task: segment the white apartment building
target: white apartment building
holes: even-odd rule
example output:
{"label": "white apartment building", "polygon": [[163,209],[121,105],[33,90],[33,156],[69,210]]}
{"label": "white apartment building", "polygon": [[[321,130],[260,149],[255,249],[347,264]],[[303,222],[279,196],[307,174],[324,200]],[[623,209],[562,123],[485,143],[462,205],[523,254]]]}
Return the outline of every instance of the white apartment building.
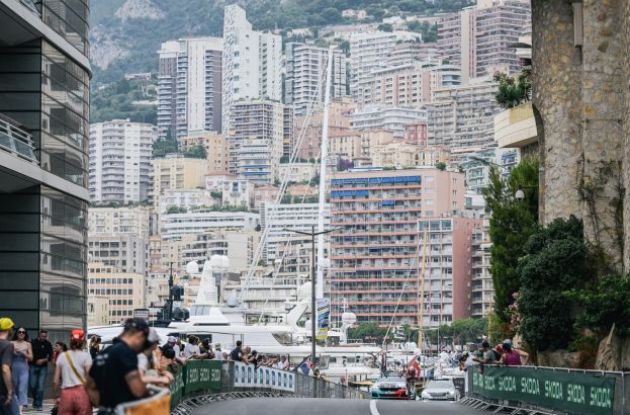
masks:
{"label": "white apartment building", "polygon": [[371,76],[359,85],[359,105],[377,105],[401,107],[419,107],[431,102],[433,89],[461,85],[461,72],[457,66],[437,61],[418,62],[397,66],[392,66],[374,70]]}
{"label": "white apartment building", "polygon": [[[319,214],[319,203],[290,204],[277,204],[269,203],[265,205],[261,215],[261,227],[269,229],[266,245],[263,250],[263,258],[269,262],[279,257],[279,253],[285,250],[283,246],[290,240],[294,243],[297,241],[311,241],[310,237],[289,232],[288,230],[306,232],[311,232],[314,225],[317,230]],[[324,220],[326,228],[330,222],[330,210],[326,206],[324,214]]]}
{"label": "white apartment building", "polygon": [[222,69],[223,39],[212,37],[194,37],[164,42],[158,52],[159,58],[158,97],[158,128],[160,138],[165,138],[169,133],[173,138],[185,137],[196,131],[222,131]]}
{"label": "white apartment building", "polygon": [[[328,49],[311,45],[290,42],[285,47],[286,69],[284,104],[293,106],[294,114],[298,116],[303,116],[307,113],[309,106],[319,107],[323,104],[325,97],[325,89],[328,54]],[[347,60],[344,53],[339,49],[335,49],[333,53],[331,88],[331,98],[347,96]]]}
{"label": "white apartment building", "polygon": [[487,78],[480,78],[461,85],[434,90],[433,102],[427,106],[428,112],[428,123],[429,143],[433,145],[441,145],[445,149],[453,151],[458,150],[464,151],[468,149],[472,152],[497,145],[494,139],[494,116],[502,110],[496,100],[497,84]]}
{"label": "white apartment building", "polygon": [[223,131],[229,134],[232,128],[231,123],[231,118],[232,105],[241,100],[266,99],[280,102],[282,98],[282,41],[281,36],[252,30],[252,24],[247,20],[245,10],[237,5],[229,5],[224,8],[224,25],[223,38],[224,42],[222,92],[222,123]]}
{"label": "white apartment building", "polygon": [[89,152],[89,190],[91,202],[110,202],[125,203],[146,201],[149,197],[151,184],[151,167],[152,145],[157,137],[157,128],[151,124],[131,122],[127,120],[114,120],[90,125]]}
{"label": "white apartment building", "polygon": [[513,73],[520,71],[521,67],[515,51],[520,36],[531,31],[531,6],[529,0],[479,0],[476,6],[464,9],[458,12],[447,14],[438,21],[438,47],[441,56],[448,59],[451,63],[462,67],[463,80],[490,75],[497,71]]}
{"label": "white apartment building", "polygon": [[181,268],[184,269],[186,264],[191,261],[195,261],[201,266],[208,259],[215,255],[222,255],[228,258],[230,266],[230,272],[240,273],[248,270],[253,261],[255,253],[260,237],[260,233],[253,231],[209,231],[194,236],[194,238],[184,238],[186,239],[182,246],[179,263]]}
{"label": "white apartment building", "polygon": [[391,132],[395,138],[403,138],[405,131],[405,126],[414,124],[427,123],[427,111],[420,108],[389,107],[371,106],[365,108],[350,115],[350,120],[351,128],[358,131],[369,130],[383,130]]}
{"label": "white apartment building", "polygon": [[124,207],[90,207],[88,217],[88,230],[90,237],[100,235],[110,235],[125,234],[148,238],[150,231],[151,208],[144,206],[136,206],[132,207],[126,206]]}
{"label": "white apartment building", "polygon": [[215,37],[192,37],[164,42],[158,52],[159,58],[158,93],[158,128],[161,139],[170,133],[172,137],[185,137],[197,131],[210,131],[221,132],[221,109],[223,58],[223,39]]}
{"label": "white apartment building", "polygon": [[282,103],[265,100],[254,100],[252,101],[239,101],[232,106],[231,117],[231,133],[228,138],[229,142],[229,168],[230,172],[259,184],[272,183],[279,177],[279,163],[283,152],[284,122],[285,111]]}
{"label": "white apartment building", "polygon": [[164,214],[160,216],[160,233],[165,240],[177,239],[181,239],[183,235],[198,234],[208,231],[230,230],[245,231],[255,230],[259,222],[259,215],[255,213],[240,211],[217,211],[209,209],[200,209],[181,213]]}
{"label": "white apartment building", "polygon": [[159,196],[158,201],[159,213],[163,214],[170,210],[176,209],[183,210],[189,210],[206,206],[207,207],[212,206],[215,202],[210,193],[210,192],[204,189],[167,189]]}
{"label": "white apartment building", "polygon": [[395,47],[397,40],[397,36],[393,33],[381,32],[371,32],[353,33],[350,37],[350,60],[351,72],[350,91],[353,97],[358,97],[359,91],[359,85],[369,79],[373,70],[379,69],[383,67],[383,58]]}

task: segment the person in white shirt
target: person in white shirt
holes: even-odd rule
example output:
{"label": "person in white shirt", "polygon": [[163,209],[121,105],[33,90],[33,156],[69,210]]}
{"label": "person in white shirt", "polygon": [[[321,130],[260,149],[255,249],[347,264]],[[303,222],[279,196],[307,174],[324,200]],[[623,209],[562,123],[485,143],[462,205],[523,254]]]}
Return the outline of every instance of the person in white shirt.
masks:
{"label": "person in white shirt", "polygon": [[70,346],[69,350],[60,354],[57,360],[53,380],[53,387],[55,391],[60,387],[61,391],[59,396],[58,415],[92,415],[92,408],[88,394],[84,386],[90,369],[92,364],[92,360],[91,356],[88,352],[83,350],[85,343],[85,334],[83,330],[76,329],[71,332]]}
{"label": "person in white shirt", "polygon": [[220,343],[216,343],[215,346],[214,360],[223,360],[223,356],[222,347]]}
{"label": "person in white shirt", "polygon": [[188,337],[188,342],[185,346],[183,352],[183,357],[186,359],[195,359],[201,354],[200,349],[198,345],[199,339],[193,336]]}

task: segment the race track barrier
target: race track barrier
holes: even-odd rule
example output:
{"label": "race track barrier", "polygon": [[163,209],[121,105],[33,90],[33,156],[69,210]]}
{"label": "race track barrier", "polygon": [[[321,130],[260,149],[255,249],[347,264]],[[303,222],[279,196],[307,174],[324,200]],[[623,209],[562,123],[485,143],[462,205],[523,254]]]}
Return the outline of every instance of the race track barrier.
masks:
{"label": "race track barrier", "polygon": [[488,402],[512,407],[527,408],[583,415],[605,415],[630,414],[626,407],[627,394],[623,372],[609,372],[526,366],[518,367],[488,366],[476,366],[469,369],[467,375],[467,396]]}
{"label": "race track barrier", "polygon": [[117,407],[117,415],[166,415],[185,401],[196,396],[241,392],[268,393],[284,394],[299,397],[312,397],[350,399],[368,399],[367,393],[354,388],[332,383],[322,379],[302,375],[293,371],[287,371],[266,367],[257,367],[237,362],[225,362],[213,360],[193,360],[178,369],[174,376],[174,380],[168,389],[164,389],[152,397],[140,401],[136,401]]}

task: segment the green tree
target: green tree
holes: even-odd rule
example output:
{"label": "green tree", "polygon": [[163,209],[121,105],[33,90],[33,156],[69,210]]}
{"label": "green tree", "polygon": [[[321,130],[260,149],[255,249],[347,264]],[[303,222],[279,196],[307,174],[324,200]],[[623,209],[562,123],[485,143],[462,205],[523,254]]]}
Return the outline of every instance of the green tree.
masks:
{"label": "green tree", "polygon": [[500,72],[495,73],[494,79],[498,84],[498,91],[496,95],[496,100],[503,108],[507,109],[515,107],[530,100],[532,87],[531,78],[531,68],[524,68],[516,78],[512,77]]}
{"label": "green tree", "polygon": [[380,24],[377,29],[384,32],[393,32],[393,28],[392,24],[386,23],[382,23],[384,24]]}
{"label": "green tree", "polygon": [[387,332],[387,328],[379,326],[377,323],[361,323],[356,327],[348,329],[348,338],[355,339],[360,339],[367,342],[373,342],[380,343],[383,341],[384,337]]}
{"label": "green tree", "polygon": [[176,140],[171,137],[170,130],[164,139],[160,139],[156,140],[153,144],[152,151],[153,158],[158,158],[163,157],[168,154],[178,153],[178,144]]}
{"label": "green tree", "polygon": [[556,219],[545,228],[541,228],[529,238],[524,247],[525,256],[520,262],[518,270],[521,284],[518,300],[518,311],[520,315],[520,331],[530,351],[535,353],[541,351],[567,348],[572,338],[574,319],[571,300],[564,294],[569,290],[584,287],[593,275],[589,262],[589,253],[584,240],[582,222],[572,215],[569,219]]}
{"label": "green tree", "polygon": [[207,153],[205,148],[201,145],[197,145],[192,147],[183,154],[187,158],[205,159],[207,157]]}
{"label": "green tree", "polygon": [[[495,292],[494,304],[496,316],[501,323],[506,324],[510,323],[511,318],[509,306],[514,302],[513,294],[520,290],[520,280],[517,268],[519,259],[524,255],[524,245],[536,229],[538,217],[538,161],[534,159],[524,159],[511,171],[507,180],[503,178],[496,168],[491,168],[489,186],[483,190],[487,208],[491,213],[489,221],[489,235],[492,242],[490,266]],[[523,192],[524,196],[522,200],[516,199],[515,195],[519,190]]]}
{"label": "green tree", "polygon": [[446,163],[442,162],[437,162],[435,165],[435,166],[438,170],[445,171],[447,167]]}

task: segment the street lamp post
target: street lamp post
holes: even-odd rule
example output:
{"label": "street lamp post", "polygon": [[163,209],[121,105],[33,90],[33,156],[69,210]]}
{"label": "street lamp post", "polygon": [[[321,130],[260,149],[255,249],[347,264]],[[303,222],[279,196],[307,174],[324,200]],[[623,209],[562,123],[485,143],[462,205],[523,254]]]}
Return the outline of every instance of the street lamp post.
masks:
{"label": "street lamp post", "polygon": [[311,279],[312,283],[311,288],[311,325],[312,347],[311,353],[313,365],[315,365],[316,359],[316,332],[317,326],[316,289],[316,262],[315,239],[316,236],[326,234],[334,231],[338,229],[332,229],[320,232],[315,232],[315,227],[314,224],[311,228],[311,232],[307,232],[283,228],[284,231],[312,237],[311,238],[312,251],[311,274]]}

